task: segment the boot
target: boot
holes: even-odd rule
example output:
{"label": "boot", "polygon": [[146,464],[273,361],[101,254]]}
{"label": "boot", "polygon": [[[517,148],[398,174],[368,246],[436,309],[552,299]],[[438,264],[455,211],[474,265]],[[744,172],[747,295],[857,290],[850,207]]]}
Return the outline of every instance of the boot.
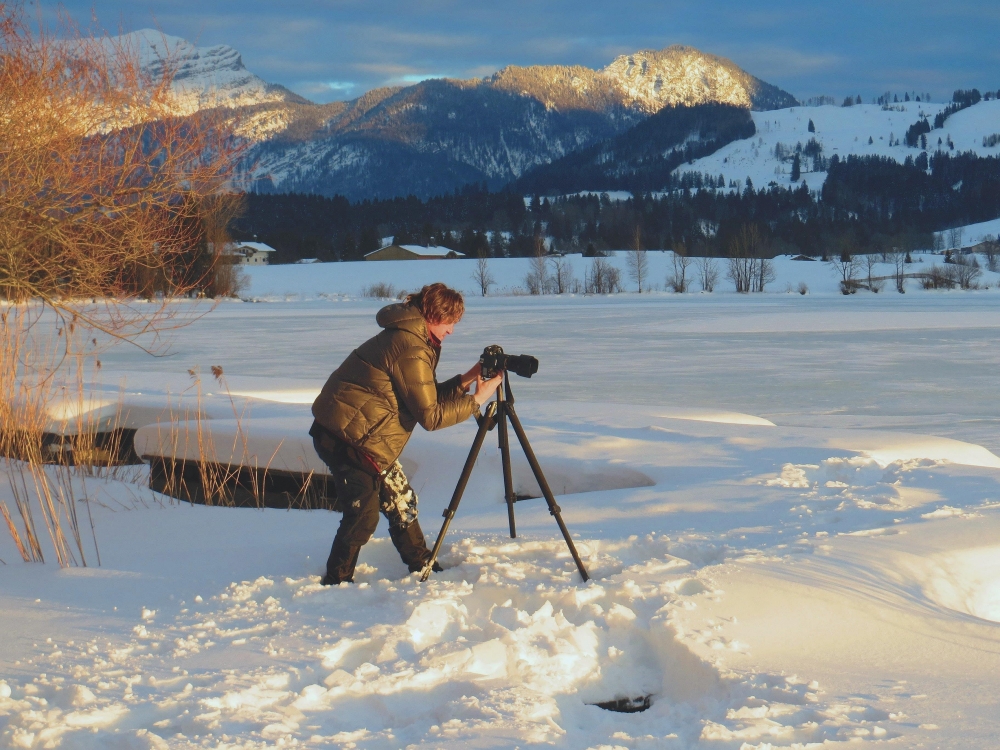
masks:
{"label": "boot", "polygon": [[[430,551],[427,547],[423,534],[418,521],[414,520],[404,529],[390,526],[389,530],[391,539],[401,558],[411,572],[422,571],[430,557]],[[435,560],[433,570],[440,572],[442,569]]]}
{"label": "boot", "polygon": [[353,546],[339,545],[335,541],[327,562],[327,572],[321,581],[322,585],[336,585],[342,582],[348,582],[353,583],[353,577],[360,551],[360,546]]}

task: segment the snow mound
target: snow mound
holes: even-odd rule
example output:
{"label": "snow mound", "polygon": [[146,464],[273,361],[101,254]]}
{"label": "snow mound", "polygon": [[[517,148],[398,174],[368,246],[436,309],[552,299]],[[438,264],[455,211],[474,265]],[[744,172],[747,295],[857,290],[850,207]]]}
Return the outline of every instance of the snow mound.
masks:
{"label": "snow mound", "polygon": [[988,546],[952,552],[931,558],[923,585],[924,593],[930,600],[943,607],[989,621],[1000,622],[1000,546]]}
{"label": "snow mound", "polygon": [[678,408],[658,412],[654,416],[665,418],[727,424],[766,426],[775,427],[774,423],[764,418],[737,412],[702,410],[704,409],[687,409]]}
{"label": "snow mound", "polygon": [[920,435],[903,433],[853,431],[833,438],[828,443],[832,447],[855,451],[873,460],[884,468],[894,463],[924,460],[941,461],[970,466],[989,468],[1000,468],[1000,458],[982,446],[957,440],[929,435]]}

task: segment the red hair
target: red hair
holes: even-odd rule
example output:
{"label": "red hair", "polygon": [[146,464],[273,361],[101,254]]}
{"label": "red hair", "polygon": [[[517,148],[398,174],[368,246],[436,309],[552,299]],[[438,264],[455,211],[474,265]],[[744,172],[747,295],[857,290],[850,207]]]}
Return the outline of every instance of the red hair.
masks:
{"label": "red hair", "polygon": [[448,287],[442,283],[438,282],[424,286],[418,293],[409,294],[406,299],[406,303],[414,305],[418,308],[426,321],[433,324],[444,323],[457,323],[464,314],[464,300],[461,293]]}

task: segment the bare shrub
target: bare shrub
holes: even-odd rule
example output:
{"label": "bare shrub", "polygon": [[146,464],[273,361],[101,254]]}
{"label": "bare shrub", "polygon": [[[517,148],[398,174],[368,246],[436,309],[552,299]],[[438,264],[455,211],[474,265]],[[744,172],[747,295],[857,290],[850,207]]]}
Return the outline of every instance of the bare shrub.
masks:
{"label": "bare shrub", "polygon": [[621,275],[618,269],[603,258],[598,257],[593,260],[585,281],[585,292],[596,294],[607,294],[622,292]]}
{"label": "bare shrub", "polygon": [[366,298],[385,299],[395,299],[397,296],[397,290],[391,283],[383,282],[375,282],[362,289],[361,296]]}
{"label": "bare shrub", "polygon": [[924,289],[953,289],[957,283],[955,271],[955,267],[951,265],[944,266],[932,265],[924,274],[921,279],[921,284]]}
{"label": "bare shrub", "polygon": [[[174,117],[175,98],[171,86],[176,66],[168,56],[154,75],[146,70],[129,37],[87,36],[66,19],[55,34],[24,21],[21,3],[0,5],[0,98],[4,109],[0,130],[0,294],[15,303],[34,299],[54,311],[64,324],[69,321],[121,338],[134,338],[173,318],[169,304],[139,307],[112,302],[137,296],[183,295],[204,287],[215,265],[205,255],[213,230],[211,213],[223,207],[216,199],[227,189],[234,164],[244,147],[233,135],[236,124],[231,112],[222,108],[187,118]],[[81,303],[92,299],[112,300],[102,307]]]}
{"label": "bare shrub", "polygon": [[708,257],[701,257],[696,260],[698,278],[702,291],[710,293],[714,291],[715,286],[718,282],[719,276],[718,262],[714,258]]}
{"label": "bare shrub", "polygon": [[571,264],[564,256],[556,256],[549,259],[552,266],[552,274],[550,279],[551,283],[552,291],[557,294],[564,294],[572,292],[576,283],[573,273]]}
{"label": "bare shrub", "polygon": [[832,257],[828,262],[835,270],[840,277],[840,289],[842,294],[846,295],[855,294],[860,285],[857,278],[861,269],[861,265],[857,257],[845,252],[840,257]]}
{"label": "bare shrub", "polygon": [[953,276],[958,286],[962,289],[967,290],[979,288],[979,280],[982,276],[982,271],[978,261],[974,256],[969,256],[962,254],[956,254],[953,259],[951,270]]}
{"label": "bare shrub", "polygon": [[674,247],[672,254],[672,272],[666,282],[668,287],[672,289],[675,293],[684,293],[688,291],[689,283],[687,277],[687,270],[693,260],[686,255],[686,248],[681,244]]}
{"label": "bare shrub", "polygon": [[800,295],[804,295],[808,294],[809,290],[807,284],[804,282],[799,282],[797,290]]}
{"label": "bare shrub", "polygon": [[734,284],[738,293],[763,292],[767,284],[774,281],[775,274],[771,260],[766,258],[767,248],[765,240],[755,224],[743,226],[729,243],[728,277]]}
{"label": "bare shrub", "polygon": [[986,262],[988,270],[992,272],[997,272],[1000,268],[1000,243],[995,235],[986,236],[982,244],[982,249]]}

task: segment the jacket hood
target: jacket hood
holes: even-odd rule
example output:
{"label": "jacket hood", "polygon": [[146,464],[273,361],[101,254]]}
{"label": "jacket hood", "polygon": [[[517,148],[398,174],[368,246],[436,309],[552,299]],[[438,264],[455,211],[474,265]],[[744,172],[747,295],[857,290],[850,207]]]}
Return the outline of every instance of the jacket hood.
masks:
{"label": "jacket hood", "polygon": [[428,334],[425,321],[420,311],[414,305],[403,303],[395,303],[382,308],[377,314],[376,321],[381,328],[403,330],[414,334],[427,340]]}

